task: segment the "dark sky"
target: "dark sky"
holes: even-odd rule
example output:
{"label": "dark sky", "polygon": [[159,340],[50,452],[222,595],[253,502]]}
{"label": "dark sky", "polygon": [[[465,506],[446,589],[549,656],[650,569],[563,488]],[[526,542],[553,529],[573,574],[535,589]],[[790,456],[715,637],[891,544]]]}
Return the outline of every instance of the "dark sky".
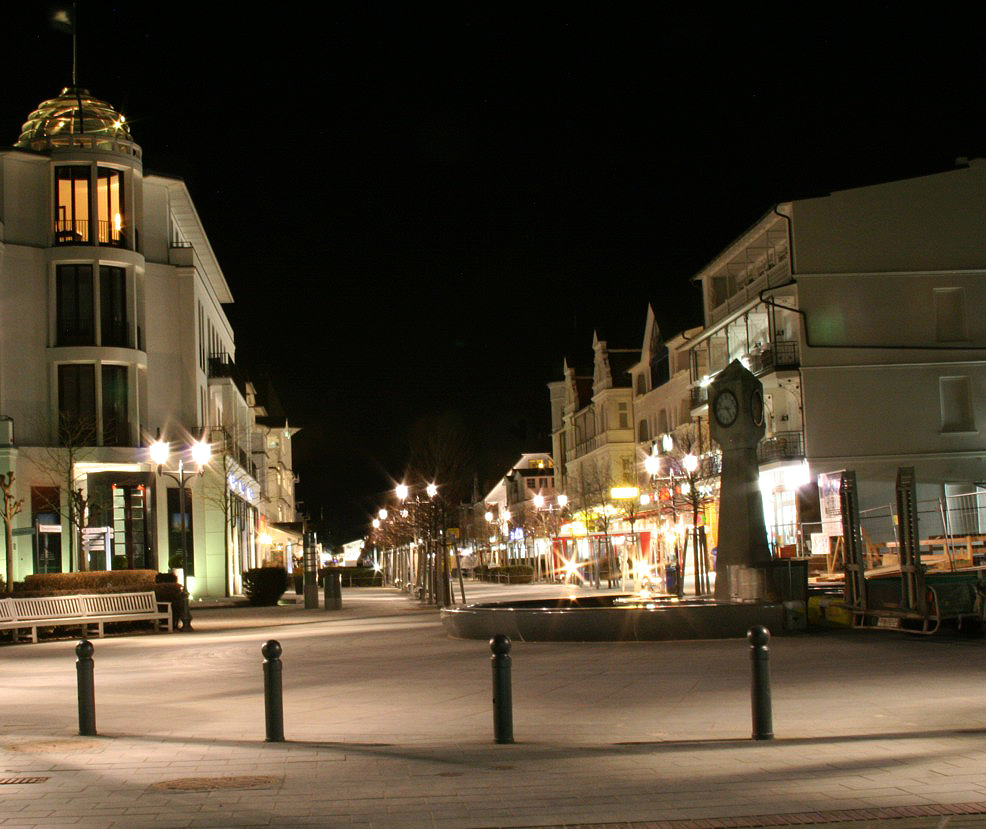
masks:
{"label": "dark sky", "polygon": [[[291,421],[302,427],[295,448],[303,507],[340,541],[355,537],[375,503],[404,469],[410,431],[421,418],[453,411],[473,428],[480,451],[477,465],[484,484],[498,477],[520,452],[549,449],[547,381],[560,378],[562,358],[588,364],[593,329],[613,346],[639,347],[648,302],[667,335],[700,321],[700,307],[689,277],[778,201],[951,168],[956,157],[986,154],[981,34],[975,4],[831,3],[677,4],[670,10],[645,3],[403,3],[265,4],[262,14],[238,4],[80,1],[80,84],[127,115],[148,170],[184,177],[237,302],[228,309],[237,337],[237,361],[257,376],[270,375]],[[4,82],[0,143],[14,143],[27,113],[70,81],[70,39],[46,28],[43,3],[6,3],[2,7],[6,49],[0,53]]]}

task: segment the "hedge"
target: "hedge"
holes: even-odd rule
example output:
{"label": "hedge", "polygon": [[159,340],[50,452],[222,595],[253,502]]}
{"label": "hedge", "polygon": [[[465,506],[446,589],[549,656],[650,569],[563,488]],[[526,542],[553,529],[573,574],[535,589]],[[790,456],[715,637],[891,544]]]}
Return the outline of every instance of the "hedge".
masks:
{"label": "hedge", "polygon": [[251,605],[260,606],[271,606],[276,605],[287,588],[288,584],[288,577],[286,569],[282,567],[263,567],[248,570],[243,573],[243,585],[244,593]]}
{"label": "hedge", "polygon": [[153,590],[158,573],[154,570],[145,569],[137,570],[125,570],[48,573],[26,575],[24,583],[25,591],[64,591],[68,593],[87,592],[124,592],[136,590]]}

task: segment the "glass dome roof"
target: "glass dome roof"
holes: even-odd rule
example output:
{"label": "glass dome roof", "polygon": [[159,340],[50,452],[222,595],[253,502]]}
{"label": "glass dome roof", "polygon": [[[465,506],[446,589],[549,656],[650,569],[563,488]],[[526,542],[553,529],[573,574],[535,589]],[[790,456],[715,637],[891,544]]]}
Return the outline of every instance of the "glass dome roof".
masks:
{"label": "glass dome roof", "polygon": [[107,103],[91,96],[88,90],[76,87],[65,87],[58,97],[42,102],[23,125],[21,135],[15,146],[25,148],[40,149],[44,146],[55,146],[79,143],[72,137],[85,136],[110,138],[129,142],[133,141],[124,118]]}

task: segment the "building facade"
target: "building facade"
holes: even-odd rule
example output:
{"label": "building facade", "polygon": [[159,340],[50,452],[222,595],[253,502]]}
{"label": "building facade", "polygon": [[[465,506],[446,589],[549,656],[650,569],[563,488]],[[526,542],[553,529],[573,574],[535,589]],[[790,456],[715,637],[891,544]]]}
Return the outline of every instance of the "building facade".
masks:
{"label": "building facade", "polygon": [[[194,595],[227,595],[240,590],[239,573],[258,562],[256,536],[263,489],[252,456],[255,422],[243,383],[235,375],[233,331],[222,307],[234,299],[183,181],[144,172],[142,154],[123,116],[82,89],[68,88],[30,114],[14,147],[0,151],[0,414],[6,420],[0,462],[13,473],[22,510],[14,519],[13,582],[32,572],[129,567],[164,570],[182,564]],[[214,456],[201,476],[191,477],[182,500],[176,484],[148,461],[147,446],[156,437],[171,443],[174,465],[195,439],[211,442]],[[187,556],[182,548],[182,527],[189,538]]]}
{"label": "building facade", "polygon": [[[663,581],[670,563],[706,555],[709,569],[717,540],[718,451],[708,435],[708,386],[733,360],[740,360],[763,384],[766,433],[758,448],[765,519],[774,556],[833,550],[841,524],[825,511],[834,502],[825,479],[847,469],[856,472],[864,534],[874,541],[895,541],[891,503],[898,467],[915,467],[922,538],[986,533],[986,325],[975,312],[986,300],[986,161],[975,160],[939,174],[778,204],[694,276],[702,288],[704,325],[664,341],[649,308],[642,347],[623,377],[610,369],[605,343],[594,342],[594,373],[579,376],[566,362],[562,380],[549,384],[554,456],[562,491],[577,505],[582,465],[600,458],[614,484],[631,452],[638,498],[632,507],[596,487],[595,500],[615,516],[604,531],[618,558],[635,558],[653,582]],[[588,547],[594,529],[575,519],[558,540]],[[634,429],[626,433],[613,418],[613,404],[626,405]]]}
{"label": "building facade", "polygon": [[[821,530],[817,488],[818,474],[852,470],[858,475],[860,508],[865,512],[892,501],[897,467],[914,466],[924,534],[946,533],[941,517],[950,511],[944,499],[953,492],[976,496],[965,523],[986,526],[978,517],[986,441],[982,434],[986,409],[986,329],[975,311],[986,299],[986,162],[975,160],[948,172],[844,191],[778,205],[696,276],[702,287],[706,328],[690,348],[693,413],[705,412],[707,382],[733,359],[740,359],[763,381],[767,435],[760,447],[761,487],[775,548],[794,544]],[[894,534],[889,520],[881,532]]]}

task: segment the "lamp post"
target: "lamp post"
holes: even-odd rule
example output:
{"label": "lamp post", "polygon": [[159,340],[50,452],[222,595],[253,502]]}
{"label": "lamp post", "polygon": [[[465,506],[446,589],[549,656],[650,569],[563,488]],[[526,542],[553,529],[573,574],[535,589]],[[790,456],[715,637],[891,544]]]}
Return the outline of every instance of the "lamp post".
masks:
{"label": "lamp post", "polygon": [[181,517],[181,549],[183,576],[182,591],[183,602],[180,631],[185,632],[192,632],[188,582],[189,575],[194,575],[194,553],[188,548],[185,489],[186,484],[192,477],[201,476],[211,457],[211,447],[209,443],[201,440],[193,442],[187,449],[196,468],[191,473],[186,469],[183,454],[179,454],[177,470],[164,470],[170,454],[170,447],[168,442],[157,439],[149,445],[148,452],[149,458],[156,466],[156,472],[159,477],[166,476],[175,481],[179,489],[179,509]]}
{"label": "lamp post", "polygon": [[[432,482],[423,487],[427,500],[422,500],[420,485],[410,486],[402,482],[396,486],[394,492],[401,505],[400,510],[401,517],[407,519],[415,539],[419,529],[424,532],[424,556],[420,553],[421,541],[414,545],[417,552],[416,582],[420,592],[419,598],[444,606],[451,603],[448,563],[447,559],[444,509],[439,515],[438,485]],[[436,545],[436,532],[441,534],[440,543]],[[442,581],[440,596],[438,590],[440,577]],[[409,516],[408,505],[411,509]]]}

